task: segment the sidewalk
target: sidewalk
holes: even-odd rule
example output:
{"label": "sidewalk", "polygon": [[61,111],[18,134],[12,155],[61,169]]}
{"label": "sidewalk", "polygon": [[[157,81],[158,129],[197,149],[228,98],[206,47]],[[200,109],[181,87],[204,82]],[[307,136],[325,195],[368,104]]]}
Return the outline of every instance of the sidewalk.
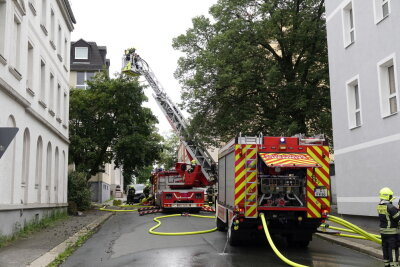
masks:
{"label": "sidewalk", "polygon": [[[353,238],[343,237],[333,235],[318,233],[316,235],[319,237],[337,244],[353,249],[377,258],[382,260],[382,252],[381,245],[371,241],[367,240]],[[332,215],[343,219],[353,224],[370,233],[375,234],[379,234],[379,222],[378,217],[357,216],[345,215],[338,214],[334,208],[333,208],[331,213]],[[343,228],[346,228],[327,220],[326,223],[332,226]],[[345,234],[352,234],[350,233],[346,233],[342,232]]]}
{"label": "sidewalk", "polygon": [[29,266],[32,262],[36,263],[30,266],[45,266],[53,260],[66,249],[69,244],[78,236],[74,235],[78,233],[84,234],[90,230],[95,229],[113,214],[95,210],[85,211],[82,216],[69,216],[66,220],[59,221],[49,228],[33,234],[27,238],[22,238],[14,242],[7,246],[0,249],[0,266]]}

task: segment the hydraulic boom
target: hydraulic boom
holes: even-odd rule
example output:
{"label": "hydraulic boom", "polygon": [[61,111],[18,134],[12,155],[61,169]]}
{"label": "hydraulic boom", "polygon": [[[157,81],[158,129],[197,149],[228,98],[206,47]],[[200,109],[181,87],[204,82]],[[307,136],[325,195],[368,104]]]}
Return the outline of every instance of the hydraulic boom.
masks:
{"label": "hydraulic boom", "polygon": [[200,142],[196,141],[189,133],[186,120],[178,108],[167,95],[162,86],[151,69],[148,63],[136,54],[135,49],[127,49],[123,58],[123,68],[122,72],[127,75],[134,76],[143,75],[152,88],[154,92],[153,96],[159,106],[163,112],[170,124],[176,132],[191,158],[196,160],[201,167],[202,172],[209,182],[213,182],[216,181],[217,177],[216,163],[215,162],[206,149],[204,149]]}

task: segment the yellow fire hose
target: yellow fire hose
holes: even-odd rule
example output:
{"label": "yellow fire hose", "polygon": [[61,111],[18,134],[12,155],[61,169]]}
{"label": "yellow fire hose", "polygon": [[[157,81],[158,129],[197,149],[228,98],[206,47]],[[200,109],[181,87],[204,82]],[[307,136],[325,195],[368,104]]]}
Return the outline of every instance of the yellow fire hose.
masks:
{"label": "yellow fire hose", "polygon": [[[326,224],[321,224],[322,229],[323,228],[327,228],[343,232],[353,233],[357,233],[354,231],[349,229],[337,227]],[[366,238],[367,237],[353,235],[349,235],[339,233],[334,235],[337,235],[361,239],[365,239],[370,240]],[[380,235],[373,234],[369,233],[373,236],[380,238]]]}
{"label": "yellow fire hose", "polygon": [[260,215],[265,233],[269,243],[271,247],[275,253],[280,259],[286,263],[291,266],[298,267],[307,267],[309,266],[299,264],[289,260],[281,254],[274,244],[269,232],[265,218],[263,213],[260,213]]}
{"label": "yellow fire hose", "polygon": [[[382,240],[378,238],[378,235],[375,235],[367,232],[363,230],[357,226],[353,224],[338,217],[332,215],[328,215],[328,220],[337,223],[350,229],[356,233],[364,237],[369,240],[379,244],[381,244]],[[358,238],[358,237],[351,236],[351,237]],[[346,237],[350,237],[350,234],[349,236]]]}
{"label": "yellow fire hose", "polygon": [[[161,223],[160,219],[172,217],[184,216],[181,214],[171,214],[173,215],[168,215],[156,217],[153,220],[158,224],[150,228],[148,232],[155,235],[172,236],[192,235],[197,234],[201,234],[213,232],[217,230],[217,228],[210,229],[206,230],[187,232],[157,232],[153,230],[157,229],[161,224]],[[215,216],[205,216],[201,215],[187,214],[187,216],[193,217],[204,218],[215,219]]]}

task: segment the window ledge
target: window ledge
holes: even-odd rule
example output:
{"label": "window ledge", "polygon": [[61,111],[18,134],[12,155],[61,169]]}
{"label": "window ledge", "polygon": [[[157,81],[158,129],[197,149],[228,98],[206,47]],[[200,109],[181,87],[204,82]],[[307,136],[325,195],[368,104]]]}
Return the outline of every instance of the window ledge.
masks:
{"label": "window ledge", "polygon": [[48,111],[51,116],[54,117],[55,116],[55,112],[50,108]]}
{"label": "window ledge", "polygon": [[57,54],[57,56],[60,62],[64,61],[63,60],[62,56],[59,54]]}
{"label": "window ledge", "polygon": [[0,55],[0,63],[3,63],[1,64],[6,65],[7,63],[7,61],[5,57],[1,54]]}
{"label": "window ledge", "polygon": [[390,14],[389,12],[389,14],[383,17],[378,19],[375,23],[377,25],[378,25],[383,21],[387,19],[385,18],[388,18]]}
{"label": "window ledge", "polygon": [[48,36],[48,32],[46,28],[43,24],[40,24],[40,26],[43,32],[46,36]]}
{"label": "window ledge", "polygon": [[34,97],[35,96],[35,92],[30,88],[28,87],[27,86],[26,91],[30,96]]}
{"label": "window ledge", "polygon": [[53,49],[54,50],[56,50],[56,46],[52,40],[49,41],[49,42],[51,46]]}
{"label": "window ledge", "polygon": [[357,125],[359,126],[353,126],[348,129],[352,131],[353,130],[355,130],[361,128],[362,125]]}
{"label": "window ledge", "polygon": [[382,116],[382,119],[384,119],[394,116],[398,114],[398,112],[393,112],[395,113],[389,114]]}
{"label": "window ledge", "polygon": [[42,100],[39,100],[38,102],[41,107],[45,109],[47,108],[47,107],[46,103]]}
{"label": "window ledge", "polygon": [[346,44],[344,48],[347,49],[352,46],[355,42],[356,41],[352,41],[352,42]]}
{"label": "window ledge", "polygon": [[31,2],[29,2],[29,6],[34,16],[38,15],[37,14],[37,12],[33,3]]}
{"label": "window ledge", "polygon": [[63,126],[63,128],[67,129],[68,128],[66,124],[61,125]]}
{"label": "window ledge", "polygon": [[62,122],[61,118],[57,116],[56,119],[57,122],[60,123]]}
{"label": "window ledge", "polygon": [[13,75],[19,82],[22,78],[22,75],[20,73],[17,69],[10,65],[9,68],[10,73],[13,74]]}
{"label": "window ledge", "polygon": [[63,65],[64,70],[67,72],[69,71],[65,65]]}

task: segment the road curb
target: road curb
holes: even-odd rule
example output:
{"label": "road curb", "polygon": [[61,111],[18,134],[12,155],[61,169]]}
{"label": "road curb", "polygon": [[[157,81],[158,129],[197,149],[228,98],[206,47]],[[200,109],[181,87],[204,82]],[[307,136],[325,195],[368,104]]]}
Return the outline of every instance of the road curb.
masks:
{"label": "road curb", "polygon": [[71,245],[75,244],[80,237],[83,236],[89,232],[95,230],[103,223],[114,214],[112,213],[106,213],[91,223],[85,226],[76,233],[63,242],[35,260],[27,266],[34,267],[41,267],[46,266],[52,262],[61,254]]}
{"label": "road curb", "polygon": [[335,236],[326,234],[316,233],[315,235],[321,238],[343,246],[366,254],[382,260],[383,258],[382,251],[378,249],[377,249],[358,243]]}

